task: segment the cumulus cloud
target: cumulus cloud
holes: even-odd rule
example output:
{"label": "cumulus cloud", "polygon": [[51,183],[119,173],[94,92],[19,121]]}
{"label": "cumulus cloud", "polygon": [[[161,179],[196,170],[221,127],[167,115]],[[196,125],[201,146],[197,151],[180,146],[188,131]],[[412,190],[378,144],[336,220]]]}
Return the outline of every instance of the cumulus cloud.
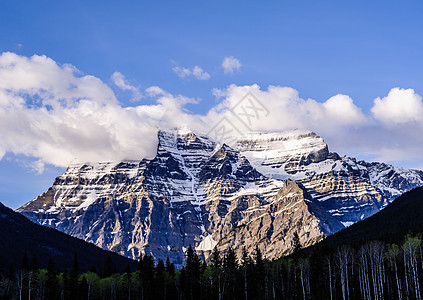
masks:
{"label": "cumulus cloud", "polygon": [[[216,89],[212,91],[220,101],[204,115],[193,114],[185,109],[184,104],[198,102],[194,99],[170,93],[155,85],[144,90],[143,94],[156,100],[153,105],[136,105],[129,107],[122,107],[111,88],[96,77],[84,74],[75,67],[68,64],[61,65],[45,56],[26,57],[4,52],[0,57],[0,159],[8,152],[35,158],[32,168],[39,172],[43,172],[45,165],[66,166],[73,161],[117,161],[125,159],[138,159],[154,157],[156,153],[158,128],[166,129],[186,125],[200,132],[212,134],[214,129],[223,124],[236,138],[249,131],[279,131],[297,128],[310,129],[324,137],[333,151],[370,157],[386,161],[397,161],[406,159],[418,165],[423,165],[421,153],[423,138],[420,134],[422,123],[422,98],[412,90],[392,89],[386,97],[375,99],[371,114],[364,113],[348,95],[337,94],[323,102],[301,98],[296,90],[288,87],[270,86],[264,89],[257,85],[245,86],[231,85],[224,89]],[[130,86],[120,73],[115,73],[115,80],[123,89]]]}
{"label": "cumulus cloud", "polygon": [[172,69],[181,79],[191,76],[192,76],[199,80],[206,80],[210,79],[210,75],[201,68],[199,66],[195,66],[193,67],[195,68],[191,69],[180,67],[177,66]]}
{"label": "cumulus cloud", "polygon": [[[209,111],[207,124],[209,132],[218,127],[220,122],[225,126],[225,130],[232,130],[227,141],[231,142],[233,134],[237,137],[250,130],[267,132],[288,130],[296,128],[312,130],[324,138],[331,150],[343,154],[352,155],[362,159],[369,159],[402,164],[406,162],[408,166],[413,166],[417,167],[423,165],[423,158],[421,152],[423,145],[423,136],[418,133],[422,130],[418,117],[423,115],[418,113],[421,105],[421,97],[411,90],[400,90],[395,88],[390,91],[387,97],[375,100],[371,115],[364,113],[353,101],[349,96],[340,94],[334,96],[323,102],[318,102],[312,99],[302,99],[296,90],[288,87],[270,86],[265,91],[257,85],[247,86],[230,85],[227,89],[214,89],[213,94],[224,100]],[[390,105],[399,102],[412,106],[418,112],[413,114],[411,110],[405,109],[399,113]],[[250,92],[259,102],[252,101],[253,105],[244,96]],[[385,116],[380,107],[381,103],[386,104],[383,108],[387,111]],[[254,107],[263,107],[267,110],[254,111]],[[246,112],[249,116],[249,121],[246,116]],[[244,111],[238,108],[244,107]],[[402,121],[393,121],[398,119]]]}
{"label": "cumulus cloud", "polygon": [[112,74],[111,79],[114,84],[120,89],[124,91],[128,91],[132,92],[132,101],[137,101],[141,99],[142,95],[139,89],[128,82],[125,77],[122,73],[116,71]]}
{"label": "cumulus cloud", "polygon": [[[167,93],[160,94],[155,105],[122,108],[110,87],[97,78],[89,75],[85,75],[71,65],[59,65],[48,57],[35,55],[31,57],[20,56],[12,53],[3,53],[0,58],[0,158],[7,152],[22,154],[40,159],[33,167],[42,172],[43,162],[59,166],[66,166],[72,161],[95,161],[131,159],[139,159],[143,157],[154,157],[156,150],[158,121],[163,126],[174,126],[173,118],[177,119],[178,114],[185,114],[181,108],[188,98],[181,96],[174,96]],[[169,109],[172,113],[167,116],[169,120],[163,119]]]}
{"label": "cumulus cloud", "polygon": [[423,104],[422,97],[416,93],[413,89],[392,88],[387,97],[374,99],[374,105],[371,110],[375,118],[380,121],[389,126],[394,126],[400,124],[408,123],[412,122],[423,123]]}
{"label": "cumulus cloud", "polygon": [[[360,108],[356,106],[351,98],[345,95],[337,95],[322,103],[316,101],[312,99],[303,99],[299,97],[298,91],[292,88],[275,86],[269,86],[267,90],[262,90],[258,85],[246,86],[241,86],[231,85],[227,90],[214,90],[214,94],[225,98],[222,102],[211,110],[208,115],[211,120],[219,119],[219,116],[225,116],[230,119],[240,134],[248,130],[259,131],[278,131],[296,128],[301,128],[313,130],[321,134],[326,134],[331,135],[335,132],[339,132],[348,127],[355,126],[363,126],[369,122],[368,118],[364,115]],[[251,99],[243,98],[248,92],[253,95]],[[262,108],[258,112],[257,108]]]}
{"label": "cumulus cloud", "polygon": [[230,74],[236,72],[234,71],[239,71],[242,65],[238,59],[232,56],[228,57],[225,57],[222,63],[222,68],[224,69],[224,73],[226,74]]}

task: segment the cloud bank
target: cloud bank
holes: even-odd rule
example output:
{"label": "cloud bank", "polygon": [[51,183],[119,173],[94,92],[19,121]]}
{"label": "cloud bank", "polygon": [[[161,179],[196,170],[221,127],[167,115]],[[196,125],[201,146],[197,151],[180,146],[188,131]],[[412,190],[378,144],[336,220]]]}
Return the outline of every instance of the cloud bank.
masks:
{"label": "cloud bank", "polygon": [[[384,161],[412,161],[415,167],[423,166],[422,148],[423,136],[419,134],[423,126],[423,99],[411,89],[393,88],[386,97],[375,99],[370,113],[364,113],[348,95],[337,94],[323,102],[301,98],[296,90],[288,87],[272,86],[262,90],[258,85],[244,86],[232,85],[224,89],[214,90],[214,94],[221,100],[204,115],[193,114],[185,109],[186,103],[197,103],[194,99],[179,95],[173,95],[157,86],[146,88],[141,94],[155,99],[155,104],[124,107],[117,99],[112,89],[98,78],[84,74],[72,65],[60,65],[48,57],[35,55],[31,57],[20,56],[13,53],[2,53],[0,57],[0,159],[8,152],[25,155],[37,159],[32,167],[42,173],[45,163],[64,167],[73,161],[99,161],[150,158],[156,154],[158,128],[166,129],[185,125],[205,134],[226,121],[235,128],[234,132],[238,137],[247,131],[279,131],[296,128],[303,128],[313,130],[325,139],[333,151],[371,157]],[[134,91],[121,73],[114,73],[112,77],[115,84],[122,89]],[[254,95],[249,98],[244,95]]]}

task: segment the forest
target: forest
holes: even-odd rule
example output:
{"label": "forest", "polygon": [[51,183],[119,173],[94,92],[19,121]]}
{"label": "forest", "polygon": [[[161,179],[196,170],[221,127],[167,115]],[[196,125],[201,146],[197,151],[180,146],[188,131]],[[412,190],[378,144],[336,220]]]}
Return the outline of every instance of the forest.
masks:
{"label": "forest", "polygon": [[201,261],[191,246],[186,251],[186,264],[178,271],[169,260],[155,262],[151,256],[145,255],[138,260],[138,270],[131,272],[129,266],[123,274],[118,274],[112,260],[106,259],[101,270],[93,269],[82,274],[78,273],[78,260],[75,256],[70,270],[56,270],[54,262],[51,258],[46,269],[38,269],[36,258],[24,253],[20,267],[2,271],[0,281],[0,299],[137,299],[218,299],[355,299],[421,299],[422,292],[423,260],[423,245],[421,235],[406,234],[400,244],[388,244],[375,240],[354,246],[344,245],[333,248],[324,243],[310,251],[302,250],[297,236],[293,254],[273,261],[266,260],[257,247],[251,256],[244,249],[242,257],[237,257],[232,249],[223,255],[214,249],[208,262]]}

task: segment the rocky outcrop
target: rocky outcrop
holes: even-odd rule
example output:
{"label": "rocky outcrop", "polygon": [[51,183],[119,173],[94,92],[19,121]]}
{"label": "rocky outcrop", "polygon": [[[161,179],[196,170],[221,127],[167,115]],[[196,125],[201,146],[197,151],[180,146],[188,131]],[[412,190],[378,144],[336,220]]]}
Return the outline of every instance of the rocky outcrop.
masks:
{"label": "rocky outcrop", "polygon": [[[219,235],[214,235],[218,241],[217,248],[224,253],[231,246],[239,256],[245,246],[247,252],[252,252],[257,245],[262,252],[267,254],[267,258],[271,259],[275,259],[291,252],[294,241],[294,234],[297,233],[299,237],[301,246],[306,246],[311,245],[321,240],[326,235],[338,231],[343,228],[342,224],[323,210],[319,208],[319,204],[312,199],[299,184],[294,181],[286,180],[284,184],[277,194],[269,198],[264,204],[257,201],[257,205],[250,206],[242,212],[243,216],[236,222],[236,226],[229,231]],[[237,208],[235,205],[225,219],[224,223],[232,223],[232,213],[237,214]],[[233,203],[238,203],[244,201],[249,201],[241,196]]]}

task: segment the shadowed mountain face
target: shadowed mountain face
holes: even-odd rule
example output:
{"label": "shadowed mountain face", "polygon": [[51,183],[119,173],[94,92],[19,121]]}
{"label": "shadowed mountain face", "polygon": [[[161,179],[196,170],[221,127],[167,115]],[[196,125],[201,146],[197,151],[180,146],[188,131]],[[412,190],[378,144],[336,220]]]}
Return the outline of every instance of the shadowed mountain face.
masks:
{"label": "shadowed mountain face", "polygon": [[335,247],[346,244],[359,244],[373,240],[382,240],[388,243],[402,243],[404,236],[410,232],[421,232],[423,229],[423,188],[421,187],[405,193],[396,199],[380,212],[337,233],[327,238],[324,242]]}
{"label": "shadowed mountain face", "polygon": [[56,266],[60,269],[70,269],[74,258],[74,254],[77,254],[79,265],[80,272],[88,271],[91,267],[95,267],[98,271],[102,269],[107,258],[110,257],[118,270],[122,272],[128,264],[135,270],[137,262],[108,251],[106,251],[94,245],[68,235],[51,228],[47,228],[33,223],[25,217],[4,206],[0,202],[0,268],[8,268],[12,265],[19,268],[25,251],[26,251],[29,257],[36,256],[38,263],[41,267],[46,267],[50,256],[54,259]]}
{"label": "shadowed mountain face", "polygon": [[17,210],[39,224],[46,225],[132,258],[137,258],[142,252],[164,260],[168,256],[178,265],[183,263],[185,250],[190,244],[206,257],[215,246],[224,251],[230,246],[239,253],[244,245],[250,252],[257,244],[268,258],[275,258],[291,251],[294,232],[298,233],[302,245],[310,245],[320,240],[323,236],[334,233],[379,211],[401,193],[423,184],[423,172],[398,168],[383,163],[368,163],[329,152],[328,147],[321,138],[312,132],[298,130],[282,133],[254,133],[247,135],[232,147],[218,144],[206,136],[185,129],[172,131],[160,131],[157,155],[151,160],[79,164],[71,165],[64,174],[58,177],[50,189]]}

